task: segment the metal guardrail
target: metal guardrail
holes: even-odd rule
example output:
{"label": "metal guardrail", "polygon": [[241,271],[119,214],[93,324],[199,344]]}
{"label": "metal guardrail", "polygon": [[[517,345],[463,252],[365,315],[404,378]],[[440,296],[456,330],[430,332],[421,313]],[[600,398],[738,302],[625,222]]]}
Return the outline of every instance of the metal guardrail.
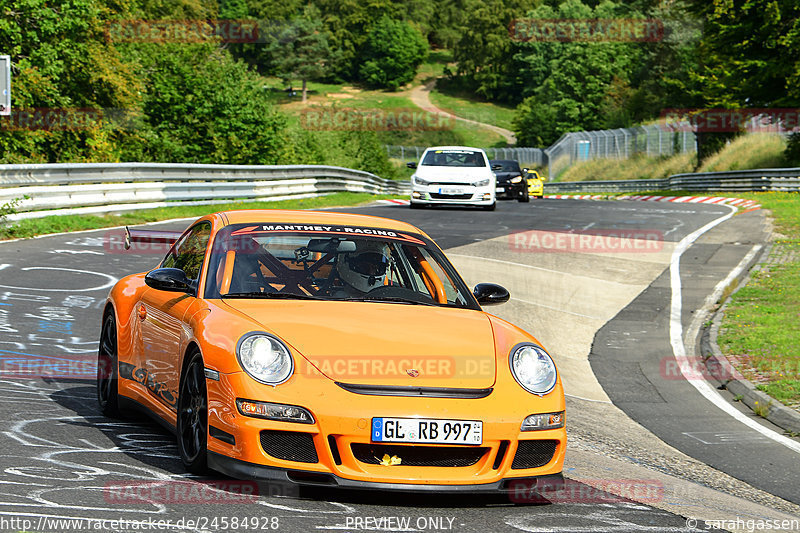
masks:
{"label": "metal guardrail", "polygon": [[367,172],[339,167],[313,165],[269,166],[148,163],[86,163],[71,164],[0,165],[0,206],[21,198],[15,209],[18,214],[9,216],[10,220],[41,217],[55,214],[112,212],[165,206],[210,204],[241,200],[263,201],[316,196],[343,191],[379,194],[410,194],[410,183],[387,180]]}
{"label": "metal guardrail", "polygon": [[[527,147],[509,147],[507,148],[482,148],[490,159],[505,159],[518,161],[522,167],[540,167],[546,164],[546,157],[543,149]],[[428,147],[416,146],[385,145],[389,159],[398,159],[405,162],[413,161],[418,162],[422,154]]]}
{"label": "metal guardrail", "polygon": [[769,191],[800,191],[800,168],[786,168],[784,169],[763,169],[699,173],[690,173],[673,175],[666,179],[565,182],[545,183],[546,193],[597,192],[642,192],[664,190],[707,192],[737,191],[746,192]]}

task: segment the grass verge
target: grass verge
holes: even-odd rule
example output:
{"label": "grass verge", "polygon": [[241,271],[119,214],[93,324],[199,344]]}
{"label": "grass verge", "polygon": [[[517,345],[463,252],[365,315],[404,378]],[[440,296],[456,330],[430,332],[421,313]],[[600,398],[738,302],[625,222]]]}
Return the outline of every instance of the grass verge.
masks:
{"label": "grass verge", "polygon": [[773,134],[749,134],[736,138],[715,154],[706,159],[696,171],[696,154],[688,153],[662,157],[654,157],[638,154],[629,159],[595,159],[573,165],[559,175],[557,180],[563,182],[605,180],[636,179],[662,179],[674,174],[689,172],[705,172],[767,168],[780,168],[788,165],[784,155],[786,143],[781,136]]}
{"label": "grass verge", "polygon": [[0,225],[0,240],[19,238],[28,238],[39,235],[95,229],[125,225],[134,225],[178,218],[188,218],[204,216],[209,213],[228,210],[251,209],[309,209],[340,206],[352,206],[393,197],[388,195],[376,195],[365,193],[340,192],[314,198],[297,199],[268,202],[232,202],[224,204],[189,206],[177,206],[126,212],[118,214],[94,215],[74,215],[52,216],[35,219],[24,219],[4,227]]}
{"label": "grass verge", "polygon": [[557,181],[562,182],[609,180],[647,179],[663,179],[677,173],[692,172],[696,164],[696,153],[686,153],[668,157],[654,157],[638,154],[629,159],[594,159],[573,165],[560,174]]}
{"label": "grass verge", "polygon": [[430,99],[435,106],[460,117],[504,128],[513,131],[513,118],[516,111],[513,107],[505,106],[468,97],[462,94],[458,95],[450,94],[434,89],[430,94]]}
{"label": "grass verge", "polygon": [[718,341],[723,352],[758,389],[791,407],[800,408],[800,330],[796,326],[800,312],[800,196],[796,193],[768,192],[764,193],[739,193],[735,196],[756,200],[773,214],[777,239],[773,243],[771,252],[762,268],[752,272],[750,281],[732,296],[728,303]]}

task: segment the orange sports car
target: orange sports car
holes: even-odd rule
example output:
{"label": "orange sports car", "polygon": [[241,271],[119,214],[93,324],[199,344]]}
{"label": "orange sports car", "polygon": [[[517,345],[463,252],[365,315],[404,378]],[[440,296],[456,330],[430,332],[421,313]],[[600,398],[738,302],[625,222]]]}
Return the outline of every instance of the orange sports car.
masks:
{"label": "orange sports car", "polygon": [[180,457],[188,470],[197,473],[212,469],[235,477],[350,488],[450,492],[510,491],[516,481],[551,488],[561,484],[566,443],[564,394],[555,363],[538,341],[523,330],[482,310],[481,306],[506,302],[510,294],[497,284],[478,284],[471,292],[435,243],[424,233],[410,224],[381,218],[328,212],[254,210],[213,213],[194,222],[182,235],[140,230],[129,231],[130,240],[173,243],[157,269],[123,278],[111,289],[102,317],[97,386],[100,408],[109,416],[134,408],[145,410],[176,432]]}

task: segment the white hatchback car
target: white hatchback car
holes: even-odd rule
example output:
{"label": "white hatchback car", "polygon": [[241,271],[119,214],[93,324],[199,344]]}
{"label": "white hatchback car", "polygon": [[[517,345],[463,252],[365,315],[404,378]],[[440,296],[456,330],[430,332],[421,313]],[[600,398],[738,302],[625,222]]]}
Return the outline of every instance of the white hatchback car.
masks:
{"label": "white hatchback car", "polygon": [[417,170],[412,177],[411,208],[417,208],[429,204],[463,204],[480,206],[488,210],[494,210],[496,203],[496,177],[491,169],[488,158],[483,150],[477,148],[458,146],[427,147],[420,160],[419,166],[415,161],[406,165]]}

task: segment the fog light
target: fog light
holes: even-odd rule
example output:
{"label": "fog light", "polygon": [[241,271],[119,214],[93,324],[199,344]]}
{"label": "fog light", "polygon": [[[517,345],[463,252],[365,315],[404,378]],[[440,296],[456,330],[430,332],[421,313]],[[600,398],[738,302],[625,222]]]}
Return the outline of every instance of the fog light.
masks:
{"label": "fog light", "polygon": [[530,415],[523,420],[521,427],[521,431],[532,431],[554,429],[562,428],[565,424],[565,413],[563,410],[562,412]]}
{"label": "fog light", "polygon": [[241,399],[237,399],[236,404],[241,415],[272,420],[276,420],[310,424],[314,423],[314,419],[310,412],[304,408],[296,406],[279,404]]}
{"label": "fog light", "polygon": [[485,193],[482,195],[482,199],[485,200],[491,200],[492,196],[491,193]]}
{"label": "fog light", "polygon": [[419,192],[415,191],[414,190],[411,194],[411,197],[415,199],[419,199],[421,198],[421,194]]}

